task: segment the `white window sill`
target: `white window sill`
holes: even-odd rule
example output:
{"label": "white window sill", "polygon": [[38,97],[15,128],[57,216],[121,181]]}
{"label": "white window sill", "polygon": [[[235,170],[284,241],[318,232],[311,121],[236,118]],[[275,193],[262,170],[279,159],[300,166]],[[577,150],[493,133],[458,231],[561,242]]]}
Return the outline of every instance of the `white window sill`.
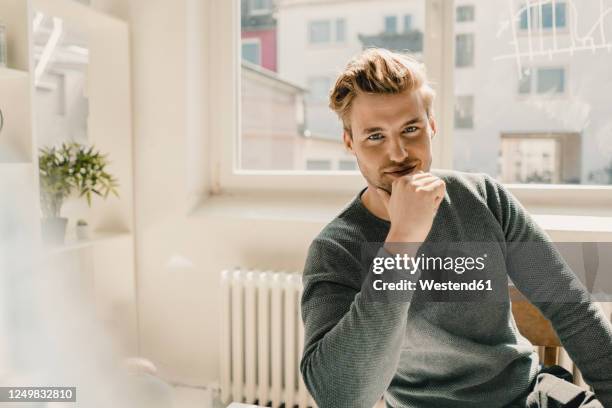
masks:
{"label": "white window sill", "polygon": [[[330,221],[354,198],[356,194],[338,193],[312,194],[296,192],[292,193],[272,192],[268,193],[254,192],[237,192],[211,196],[197,204],[189,214],[193,217],[222,217],[226,218],[326,224]],[[572,207],[539,207],[527,208],[537,223],[549,233],[580,233],[587,234],[575,239],[584,240],[592,235],[599,240],[612,240],[612,209],[592,207],[576,206]]]}

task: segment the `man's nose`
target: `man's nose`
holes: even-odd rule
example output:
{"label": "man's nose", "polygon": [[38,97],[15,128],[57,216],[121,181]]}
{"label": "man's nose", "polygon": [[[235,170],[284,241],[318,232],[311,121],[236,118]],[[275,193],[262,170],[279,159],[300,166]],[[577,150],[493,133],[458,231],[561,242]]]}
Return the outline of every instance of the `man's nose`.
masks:
{"label": "man's nose", "polygon": [[397,163],[401,163],[405,161],[407,154],[404,144],[400,138],[391,138],[388,145],[388,155],[390,160]]}

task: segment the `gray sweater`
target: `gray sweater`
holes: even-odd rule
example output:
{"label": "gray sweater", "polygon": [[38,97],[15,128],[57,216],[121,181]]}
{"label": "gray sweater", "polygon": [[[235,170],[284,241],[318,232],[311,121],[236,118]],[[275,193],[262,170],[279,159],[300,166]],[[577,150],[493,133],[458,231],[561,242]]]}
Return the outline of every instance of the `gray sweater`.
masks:
{"label": "gray sweater", "polygon": [[[539,370],[538,356],[530,342],[518,332],[509,302],[486,303],[478,302],[401,302],[373,303],[365,298],[368,271],[360,254],[364,243],[385,241],[391,223],[375,216],[365,208],[361,201],[362,190],[354,200],[318,234],[310,246],[303,274],[304,291],[301,300],[301,311],[305,327],[304,348],[300,368],[305,384],[320,408],[371,408],[384,393],[387,406],[395,408],[420,407],[501,407],[522,400]],[[499,182],[487,175],[444,170],[431,170],[446,182],[447,193],[435,217],[427,242],[449,242],[478,241],[496,243],[501,250],[490,254],[491,261],[507,266],[503,270],[521,292],[536,305],[551,322],[563,345],[605,407],[612,407],[612,325],[594,304],[589,294],[557,252],[551,250],[540,257],[528,259],[512,250],[509,242],[550,242],[550,238],[532,219],[523,207]],[[544,287],[560,298],[571,292],[580,302],[537,301],[537,290]]]}

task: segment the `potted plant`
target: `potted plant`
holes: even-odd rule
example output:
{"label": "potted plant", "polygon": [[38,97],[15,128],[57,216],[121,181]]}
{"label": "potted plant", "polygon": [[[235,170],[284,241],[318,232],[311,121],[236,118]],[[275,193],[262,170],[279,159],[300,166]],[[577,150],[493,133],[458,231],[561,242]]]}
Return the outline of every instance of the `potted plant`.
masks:
{"label": "potted plant", "polygon": [[40,149],[39,162],[41,207],[43,214],[42,229],[43,237],[46,242],[56,244],[64,242],[67,219],[60,216],[61,207],[65,199],[76,191],[79,197],[85,196],[90,207],[92,193],[106,198],[110,192],[119,197],[116,187],[118,187],[117,180],[104,170],[108,163],[106,159],[107,155],[103,155],[89,147],[75,142],[65,143],[58,147],[44,147]]}

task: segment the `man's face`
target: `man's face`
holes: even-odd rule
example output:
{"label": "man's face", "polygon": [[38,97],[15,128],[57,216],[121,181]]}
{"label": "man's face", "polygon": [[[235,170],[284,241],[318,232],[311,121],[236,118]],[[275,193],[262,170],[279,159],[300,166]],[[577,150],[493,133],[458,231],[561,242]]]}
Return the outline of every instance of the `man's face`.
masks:
{"label": "man's face", "polygon": [[417,91],[406,91],[399,94],[371,94],[359,93],[353,101],[348,119],[352,130],[352,137],[345,131],[343,136],[346,147],[355,154],[361,172],[369,185],[383,189],[391,193],[392,182],[398,177],[421,170],[428,172],[432,162],[431,139],[437,130],[433,117],[428,117],[421,93]]}

